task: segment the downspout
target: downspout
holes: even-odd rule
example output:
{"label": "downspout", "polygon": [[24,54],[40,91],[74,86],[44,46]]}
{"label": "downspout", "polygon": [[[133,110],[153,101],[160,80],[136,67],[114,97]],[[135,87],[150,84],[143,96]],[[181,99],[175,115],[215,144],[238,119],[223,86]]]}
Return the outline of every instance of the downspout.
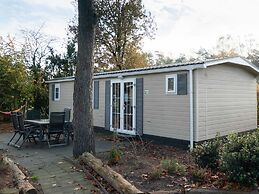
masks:
{"label": "downspout", "polygon": [[193,135],[194,131],[194,127],[193,122],[194,124],[193,113],[193,69],[191,69],[193,68],[189,69],[189,92],[190,96],[189,101],[190,99],[189,105],[190,103],[190,108],[189,113],[190,111],[190,150],[192,150],[194,145],[192,144],[194,144]]}

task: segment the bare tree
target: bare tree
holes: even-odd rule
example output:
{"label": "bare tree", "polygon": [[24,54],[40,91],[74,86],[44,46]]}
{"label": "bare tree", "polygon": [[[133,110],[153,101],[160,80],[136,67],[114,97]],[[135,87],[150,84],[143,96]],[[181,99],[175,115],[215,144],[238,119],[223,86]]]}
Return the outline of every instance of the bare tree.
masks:
{"label": "bare tree", "polygon": [[74,90],[74,111],[73,116],[74,138],[73,154],[75,158],[79,156],[85,152],[90,152],[95,153],[95,143],[93,127],[92,104],[92,88],[93,66],[93,59],[94,45],[95,35],[97,20],[96,12],[94,6],[94,0],[78,0],[79,25],[78,42],[78,65],[76,71]]}
{"label": "bare tree", "polygon": [[24,43],[23,47],[25,52],[25,60],[29,68],[33,70],[35,68],[41,68],[46,58],[50,53],[50,49],[51,45],[55,40],[54,38],[51,38],[43,33],[42,34],[42,29],[45,25],[41,25],[38,29],[34,30],[29,29],[21,30],[24,39]]}
{"label": "bare tree", "polygon": [[47,108],[48,102],[48,93],[47,84],[44,83],[45,73],[43,67],[45,63],[46,58],[49,54],[50,52],[50,48],[51,44],[56,40],[46,35],[42,32],[42,27],[43,29],[44,25],[42,25],[36,30],[31,30],[29,29],[21,30],[24,40],[23,46],[24,54],[24,58],[26,65],[30,71],[30,74],[33,80],[32,92],[33,94],[33,100],[32,104],[35,109],[41,109],[42,112],[46,113],[48,112]]}

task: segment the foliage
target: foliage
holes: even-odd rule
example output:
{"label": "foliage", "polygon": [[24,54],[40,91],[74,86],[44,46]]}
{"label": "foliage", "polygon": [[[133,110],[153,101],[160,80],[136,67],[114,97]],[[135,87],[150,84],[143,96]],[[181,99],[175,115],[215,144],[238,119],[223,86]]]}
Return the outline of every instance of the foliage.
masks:
{"label": "foliage", "polygon": [[48,111],[48,88],[47,84],[44,83],[46,76],[43,66],[46,59],[50,51],[49,49],[54,40],[43,33],[42,32],[43,25],[39,29],[35,30],[27,30],[29,29],[22,30],[22,32],[24,40],[23,49],[25,54],[24,55],[24,59],[27,66],[29,70],[29,74],[33,82],[32,83],[33,107],[36,109],[41,109],[42,112],[47,113]]}
{"label": "foliage", "polygon": [[117,164],[121,159],[122,155],[122,151],[119,149],[114,147],[110,152],[110,157],[109,162],[112,164]]}
{"label": "foliage", "polygon": [[33,176],[32,175],[31,180],[34,182],[38,181],[38,177],[37,176]]}
{"label": "foliage", "polygon": [[259,180],[259,175],[258,171],[259,163],[259,130],[255,131],[256,132],[241,135],[239,136],[236,134],[230,134],[227,139],[227,142],[224,144],[222,152],[221,167],[226,174],[229,180],[238,182],[242,185],[255,185]]}
{"label": "foliage", "polygon": [[45,70],[49,79],[53,78],[62,77],[72,76],[75,74],[75,70],[77,62],[77,54],[76,45],[74,41],[73,40],[69,40],[67,43],[66,48],[66,53],[62,54],[64,55],[58,54],[56,54],[53,48],[50,48],[50,54],[46,59],[46,65]]}
{"label": "foliage", "polygon": [[16,109],[23,105],[26,101],[30,102],[32,98],[31,91],[32,90],[31,85],[32,81],[27,73],[25,65],[23,59],[23,54],[21,51],[17,51],[15,47],[15,40],[9,37],[7,41],[2,40],[0,43],[1,44],[0,51],[0,103],[1,101],[0,107],[1,111],[8,111]]}
{"label": "foliage", "polygon": [[218,136],[214,139],[206,141],[199,145],[196,145],[194,149],[193,149],[191,153],[194,158],[195,162],[201,167],[208,167],[212,169],[214,169],[218,168],[219,164],[220,156],[220,149],[222,144],[222,140]]}
{"label": "foliage", "polygon": [[255,65],[258,67],[259,67],[259,50],[254,49],[249,53],[248,54],[248,58],[247,56],[248,60],[249,60]]}
{"label": "foliage", "polygon": [[[140,47],[143,39],[148,37],[152,38],[156,28],[151,13],[146,10],[142,3],[142,0],[101,0],[96,2],[97,16],[98,14],[99,20],[96,32],[96,39],[95,62],[97,63],[99,70],[108,70],[112,68],[119,69],[125,69],[145,66],[147,65],[145,56],[142,52]],[[69,30],[74,36],[75,40],[78,32],[76,19],[74,19],[69,26]],[[135,62],[131,62],[133,58]]]}
{"label": "foliage", "polygon": [[168,170],[166,171],[170,174],[178,173],[183,175],[183,173],[184,175],[186,171],[186,167],[182,164],[180,164],[177,160],[173,159],[162,159],[160,163],[162,168],[166,170]]}
{"label": "foliage", "polygon": [[149,175],[149,179],[152,180],[159,180],[157,179],[161,178],[163,172],[161,168],[157,168],[153,170]]}
{"label": "foliage", "polygon": [[199,168],[196,169],[196,168],[192,170],[191,173],[192,180],[195,182],[203,182],[205,180],[205,176],[206,170]]}
{"label": "foliage", "polygon": [[44,34],[42,31],[44,25],[41,25],[38,29],[34,30],[30,29],[25,29],[21,30],[24,39],[23,48],[25,55],[24,54],[26,64],[32,72],[33,73],[37,73],[42,67],[43,66],[46,59],[49,54],[49,49],[51,45],[55,40]]}

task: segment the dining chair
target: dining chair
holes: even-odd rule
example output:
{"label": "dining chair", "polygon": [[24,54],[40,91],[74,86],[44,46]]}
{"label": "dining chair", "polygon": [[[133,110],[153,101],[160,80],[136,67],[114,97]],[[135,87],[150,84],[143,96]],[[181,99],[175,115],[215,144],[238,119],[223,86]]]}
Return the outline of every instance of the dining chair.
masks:
{"label": "dining chair", "polygon": [[33,120],[40,119],[41,118],[41,114],[40,109],[30,109],[32,110],[28,110],[26,115],[26,119],[29,120]]}
{"label": "dining chair", "polygon": [[72,123],[70,120],[71,116],[71,109],[69,108],[64,108],[65,116],[65,127],[68,133],[68,140],[67,138],[68,142],[66,143],[69,143],[69,138],[70,136],[73,142],[74,136],[74,135]]}
{"label": "dining chair", "polygon": [[14,132],[13,136],[12,136],[7,145],[13,145],[12,141],[19,132],[19,126],[17,116],[17,114],[21,114],[18,112],[11,112],[11,121],[13,126]]}
{"label": "dining chair", "polygon": [[[19,132],[18,132],[20,136],[19,137],[14,144],[15,147],[21,148],[26,141],[30,141],[31,143],[31,139],[33,139],[36,145],[37,143],[36,139],[38,136],[38,132],[37,127],[31,125],[27,125],[24,123],[24,119],[22,114],[17,114],[16,117],[17,117],[18,125]],[[19,145],[18,143],[21,138],[22,137],[22,143]]]}
{"label": "dining chair", "polygon": [[70,122],[71,114],[71,109],[69,108],[64,108],[65,118],[65,122]]}
{"label": "dining chair", "polygon": [[[67,137],[68,135],[65,128],[65,112],[51,112],[50,115],[50,120],[49,125],[46,132],[47,138],[47,140],[49,148],[57,146],[67,145]],[[60,142],[60,138],[62,134],[64,138],[64,142]],[[56,143],[51,143],[54,136],[54,142]]]}

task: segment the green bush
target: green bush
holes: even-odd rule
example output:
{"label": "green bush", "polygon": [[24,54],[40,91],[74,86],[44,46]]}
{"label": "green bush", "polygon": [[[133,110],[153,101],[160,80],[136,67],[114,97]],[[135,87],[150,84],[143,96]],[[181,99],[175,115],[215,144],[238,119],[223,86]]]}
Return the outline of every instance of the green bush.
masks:
{"label": "green bush", "polygon": [[180,164],[177,160],[165,159],[163,160],[161,160],[161,167],[166,170],[168,170],[166,171],[170,174],[178,173],[183,175],[183,173],[184,175],[186,171],[186,167],[182,164]]}
{"label": "green bush", "polygon": [[150,180],[157,180],[161,178],[163,172],[161,168],[156,168],[158,169],[155,169],[151,172],[149,176]]}
{"label": "green bush", "polygon": [[227,139],[227,142],[224,144],[221,155],[221,168],[226,174],[229,180],[237,182],[242,185],[249,186],[256,185],[259,180],[259,130],[255,131],[255,132],[239,136],[236,134],[230,134]]}
{"label": "green bush", "polygon": [[191,176],[193,181],[196,182],[203,182],[205,180],[205,176],[206,170],[202,169],[195,169],[191,171]]}
{"label": "green bush", "polygon": [[121,159],[122,155],[122,151],[120,149],[116,148],[112,148],[112,150],[110,152],[110,158],[109,162],[112,164],[117,164]]}
{"label": "green bush", "polygon": [[33,176],[32,175],[31,180],[34,182],[38,181],[38,177],[37,176]]}
{"label": "green bush", "polygon": [[202,144],[198,145],[195,146],[191,153],[195,161],[199,166],[203,168],[206,167],[213,169],[217,169],[219,167],[220,155],[220,151],[222,143],[222,141],[217,135],[215,139],[203,142]]}

